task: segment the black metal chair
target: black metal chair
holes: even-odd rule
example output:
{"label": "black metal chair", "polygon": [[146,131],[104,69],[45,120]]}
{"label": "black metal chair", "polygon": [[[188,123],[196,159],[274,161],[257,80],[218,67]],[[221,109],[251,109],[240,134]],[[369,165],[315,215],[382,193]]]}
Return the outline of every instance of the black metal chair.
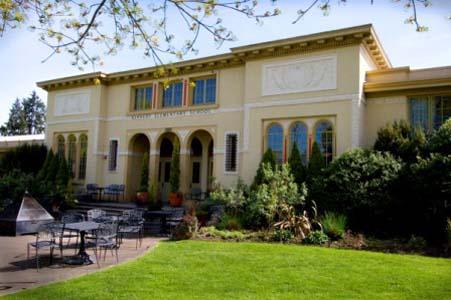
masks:
{"label": "black metal chair", "polygon": [[102,250],[104,250],[104,254],[103,259],[105,262],[107,250],[111,250],[111,254],[114,251],[116,258],[116,263],[119,263],[118,252],[120,246],[118,234],[118,222],[110,222],[108,223],[102,223],[99,227],[95,232],[95,239],[88,241],[86,245],[87,248],[93,248],[97,264],[100,268],[100,260],[102,256]]}
{"label": "black metal chair", "polygon": [[107,195],[113,198],[113,200],[118,201],[119,199],[119,197],[124,197],[125,189],[125,185],[121,184],[113,184],[109,185],[105,188],[104,195]]}
{"label": "black metal chair", "polygon": [[92,200],[94,195],[95,196],[98,197],[98,185],[96,184],[91,183],[86,185],[86,193],[89,197],[91,201]]}
{"label": "black metal chair", "polygon": [[87,220],[90,221],[96,221],[96,219],[101,218],[106,216],[106,212],[103,210],[95,208],[87,211]]}
{"label": "black metal chair", "polygon": [[139,209],[135,209],[129,210],[123,212],[122,220],[119,224],[119,228],[118,231],[121,244],[123,237],[128,236],[134,235],[136,240],[136,250],[138,247],[138,242],[140,247],[141,247],[144,234],[144,226],[143,211]]}
{"label": "black metal chair", "polygon": [[[79,237],[79,233],[76,231],[70,230],[65,228],[63,234],[63,239],[67,239],[67,242],[65,247],[67,248],[72,247],[70,243],[72,238],[76,238],[76,241],[74,246],[75,252],[77,251],[78,247]],[[84,221],[85,219],[84,215],[76,213],[70,213],[62,215],[61,220],[62,224],[72,223],[76,223]]]}
{"label": "black metal chair", "polygon": [[169,210],[172,212],[170,216],[166,218],[166,226],[168,226],[170,234],[172,235],[173,231],[176,226],[180,224],[181,220],[182,221],[185,214],[185,209],[182,207],[176,208],[172,208],[168,207],[170,208],[163,208],[163,210]]}
{"label": "black metal chair", "polygon": [[41,225],[36,234],[36,238],[35,242],[29,242],[27,245],[27,259],[30,259],[30,252],[31,248],[35,248],[35,253],[36,265],[37,271],[39,271],[40,261],[39,250],[45,249],[49,249],[50,253],[50,265],[53,261],[53,253],[55,248],[59,248],[61,258],[63,258],[63,243],[62,239],[64,231],[64,224],[56,222]]}

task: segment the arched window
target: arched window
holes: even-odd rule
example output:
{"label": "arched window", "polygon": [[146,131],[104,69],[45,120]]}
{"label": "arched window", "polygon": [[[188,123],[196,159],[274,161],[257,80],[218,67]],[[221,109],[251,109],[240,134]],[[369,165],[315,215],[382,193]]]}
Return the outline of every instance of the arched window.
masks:
{"label": "arched window", "polygon": [[296,122],[291,128],[290,133],[290,152],[292,149],[294,144],[296,144],[300,153],[302,161],[304,165],[307,163],[307,143],[308,145],[307,138],[308,138],[307,127],[304,123],[300,122]]}
{"label": "arched window", "polygon": [[85,179],[86,175],[87,154],[88,144],[88,138],[85,134],[81,134],[79,138],[80,147],[79,160],[79,169],[78,178],[81,179]]}
{"label": "arched window", "polygon": [[332,161],[333,155],[333,134],[334,136],[333,128],[332,124],[328,121],[321,121],[316,125],[315,136],[315,140],[318,144],[323,155],[325,159],[326,164],[330,163]]}
{"label": "arched window", "polygon": [[282,163],[283,161],[283,129],[281,125],[277,124],[273,124],[268,128],[267,135],[267,148],[271,149],[274,153],[276,158],[276,162],[278,163]]}
{"label": "arched window", "polygon": [[68,138],[68,161],[69,167],[71,171],[72,177],[76,176],[75,175],[76,167],[76,138],[75,136],[71,134]]}
{"label": "arched window", "polygon": [[62,135],[58,135],[57,140],[57,155],[59,155],[61,157],[65,157],[65,140],[63,136]]}

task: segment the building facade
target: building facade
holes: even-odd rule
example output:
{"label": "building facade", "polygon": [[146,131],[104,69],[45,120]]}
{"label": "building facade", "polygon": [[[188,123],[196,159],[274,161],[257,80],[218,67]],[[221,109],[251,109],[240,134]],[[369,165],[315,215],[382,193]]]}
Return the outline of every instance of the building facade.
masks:
{"label": "building facade", "polygon": [[70,162],[75,179],[79,184],[96,183],[100,185],[125,184],[127,199],[132,199],[138,187],[143,154],[147,152],[150,158],[150,180],[158,186],[164,201],[168,191],[172,148],[176,142],[180,145],[181,177],[181,191],[187,193],[193,189],[208,190],[213,177],[227,187],[241,178],[251,183],[264,151],[269,147],[274,151],[279,162],[286,161],[295,142],[299,147],[303,161],[307,163],[312,145],[316,140],[327,162],[351,148],[372,146],[379,128],[392,121],[405,119],[428,130],[437,126],[451,115],[451,71],[449,67],[418,70],[392,67],[371,24],[349,28],[235,48],[226,54],[186,61],[167,66],[165,75],[158,67],[106,74],[100,72],[40,82],[37,85],[48,91],[48,103],[46,143]]}

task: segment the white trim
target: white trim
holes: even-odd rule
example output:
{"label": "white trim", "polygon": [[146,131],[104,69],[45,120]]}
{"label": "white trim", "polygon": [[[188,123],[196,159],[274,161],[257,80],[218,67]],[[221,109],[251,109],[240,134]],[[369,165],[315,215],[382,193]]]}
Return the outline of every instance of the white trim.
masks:
{"label": "white trim", "polygon": [[[113,138],[109,138],[108,147],[107,166],[108,173],[109,172],[117,172],[119,163],[119,138],[115,137],[111,137]],[[117,143],[116,155],[115,160],[116,160],[116,164],[114,169],[110,169],[110,159],[111,147],[111,143],[112,141],[116,141]]]}
{"label": "white trim", "polygon": [[[239,156],[240,150],[239,152],[240,145],[240,141],[239,132],[237,131],[225,131],[224,134],[224,144],[223,157],[224,165],[223,163],[224,169],[224,174],[227,175],[238,175],[239,173],[239,165],[240,161]],[[237,150],[236,157],[236,171],[227,171],[226,168],[226,162],[227,154],[226,156],[227,136],[230,135],[236,135],[237,139],[236,152]]]}

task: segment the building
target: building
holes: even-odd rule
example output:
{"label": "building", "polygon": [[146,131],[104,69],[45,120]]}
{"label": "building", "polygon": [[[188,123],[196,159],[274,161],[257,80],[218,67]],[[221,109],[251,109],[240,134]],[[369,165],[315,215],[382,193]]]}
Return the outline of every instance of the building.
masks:
{"label": "building", "polygon": [[451,113],[451,67],[411,70],[407,67],[393,68],[372,26],[365,25],[240,47],[232,48],[230,53],[176,63],[168,67],[172,75],[160,77],[158,68],[146,68],[108,74],[100,72],[39,82],[38,86],[48,91],[48,106],[46,143],[69,159],[78,183],[117,184],[125,184],[127,197],[131,199],[137,190],[143,154],[149,152],[151,180],[157,184],[164,200],[167,194],[172,151],[175,141],[181,145],[181,190],[186,193],[193,189],[208,190],[212,176],[227,187],[236,182],[239,177],[251,183],[265,148],[271,148],[276,154],[279,162],[286,161],[293,143],[297,143],[304,161],[308,160],[313,141],[318,142],[327,161],[351,148],[372,146],[379,128],[394,120],[405,119],[429,129],[439,126]]}

